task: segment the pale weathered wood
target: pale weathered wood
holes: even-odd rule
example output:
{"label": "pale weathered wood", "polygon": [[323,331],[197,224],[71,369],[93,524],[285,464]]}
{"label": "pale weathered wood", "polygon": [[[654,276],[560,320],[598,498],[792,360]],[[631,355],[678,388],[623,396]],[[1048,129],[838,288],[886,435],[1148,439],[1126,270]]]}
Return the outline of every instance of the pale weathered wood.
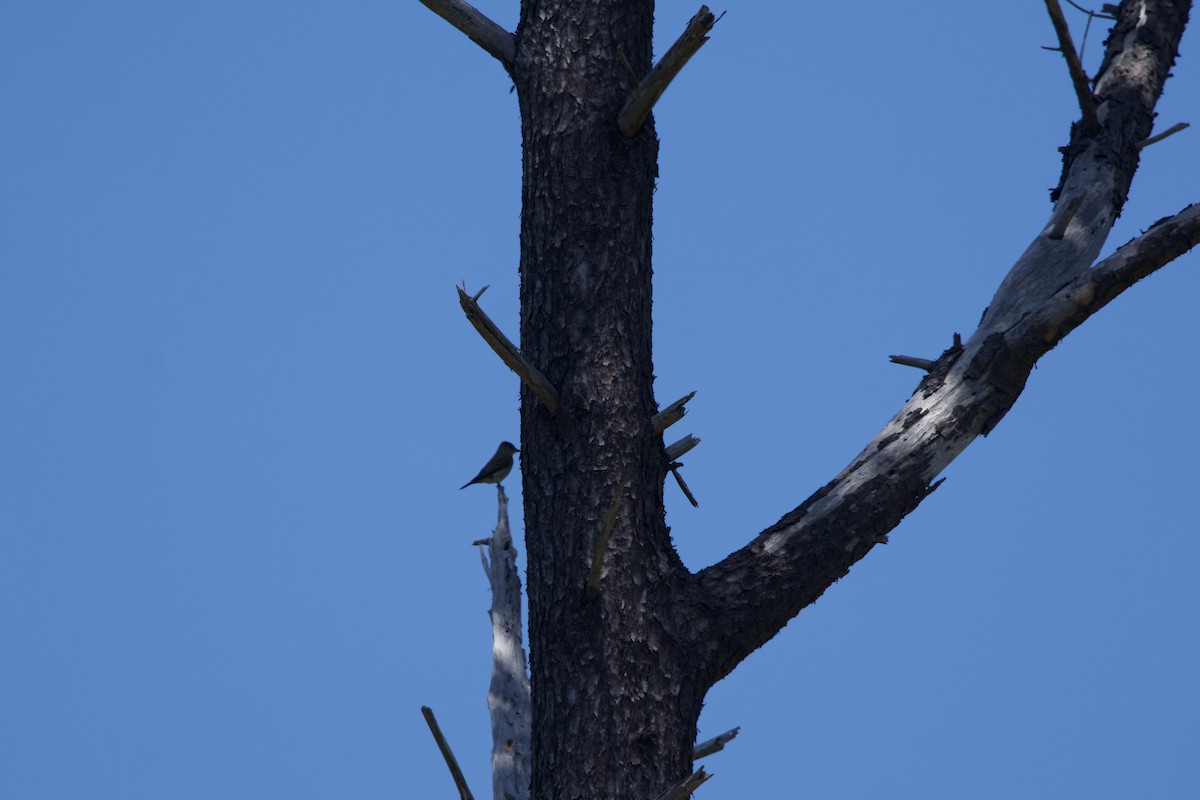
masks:
{"label": "pale weathered wood", "polygon": [[1172,126],[1160,133],[1149,137],[1142,141],[1137,143],[1136,148],[1140,150],[1169,137],[1190,127],[1190,123],[1182,122]]}
{"label": "pale weathered wood", "polygon": [[693,391],[666,407],[652,418],[652,428],[655,433],[660,433],[683,418],[686,414],[686,405],[697,393]]}
{"label": "pale weathered wood", "polygon": [[736,727],[697,745],[693,753],[693,759],[698,760],[707,756],[723,750],[726,744],[738,735],[740,731],[740,727]]}
{"label": "pale weathered wood", "polygon": [[676,461],[700,443],[700,439],[690,434],[686,436],[666,447],[666,454],[669,461]]}
{"label": "pale weathered wood", "polygon": [[[1097,95],[1104,104],[1100,130],[1089,134],[1084,125],[1074,125],[1052,218],[1005,277],[976,331],[959,347],[951,347],[938,358],[910,398],[852,462],[827,485],[740,550],[696,576],[705,600],[696,606],[706,620],[696,646],[706,652],[707,680],[717,681],[846,573],[935,488],[934,480],[976,437],[990,433],[1017,400],[1035,363],[1073,329],[1138,280],[1200,243],[1200,207],[1194,206],[1153,226],[1143,235],[1097,265],[1094,261],[1123,203],[1136,167],[1136,144],[1146,137],[1186,19],[1186,5],[1147,0],[1146,7],[1124,3],[1097,80]],[[1062,240],[1047,236],[1061,228]],[[1069,225],[1059,224],[1070,213]]]}
{"label": "pale weathered wood", "polygon": [[487,699],[491,719],[493,798],[528,798],[531,772],[531,734],[530,685],[523,639],[521,584],[516,564],[517,552],[511,536],[507,508],[507,498],[502,486],[498,486],[498,520],[491,538],[480,545],[480,556],[491,588],[492,604],[489,613],[493,630],[493,668]]}

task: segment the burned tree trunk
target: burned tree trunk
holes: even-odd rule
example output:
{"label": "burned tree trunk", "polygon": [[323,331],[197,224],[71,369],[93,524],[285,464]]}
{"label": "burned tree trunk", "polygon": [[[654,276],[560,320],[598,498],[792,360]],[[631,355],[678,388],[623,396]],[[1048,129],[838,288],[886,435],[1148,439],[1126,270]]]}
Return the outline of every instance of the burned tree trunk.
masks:
{"label": "burned tree trunk", "polygon": [[[520,103],[523,150],[520,355],[552,392],[522,387],[521,438],[532,683],[532,798],[653,798],[691,775],[696,726],[705,692],[861,559],[931,492],[941,471],[978,436],[990,432],[1018,398],[1037,359],[1123,290],[1200,242],[1200,207],[1192,205],[1101,262],[1093,264],[1124,202],[1191,7],[1186,1],[1128,0],[1117,9],[1103,64],[1091,81],[1070,63],[1081,118],[1073,127],[1052,215],[998,289],[976,332],[951,339],[940,357],[896,357],[928,371],[907,403],[840,475],[725,560],[695,575],[682,566],[665,523],[662,486],[671,464],[656,417],[651,346],[651,226],[658,143],[648,110],[672,76],[705,40],[714,16],[702,7],[673,49],[652,69],[653,4],[642,0],[524,0],[517,32],[510,35],[459,0],[423,0],[501,61],[512,77]],[[1072,53],[1056,0],[1047,0],[1064,53]]]}
{"label": "burned tree trunk", "polygon": [[[635,83],[651,66],[652,6],[647,3],[524,3],[512,73],[520,99],[523,146],[521,246],[521,348],[559,392],[559,409],[552,415],[529,390],[522,393],[522,440],[533,701],[533,796],[541,798],[596,797],[653,797],[669,782],[688,773],[704,688],[690,668],[686,610],[677,604],[681,586],[689,577],[672,547],[665,523],[662,490],[667,464],[660,437],[652,432],[651,282],[652,202],[659,149],[652,122],[627,139],[618,129],[617,117]],[[599,596],[587,601],[585,587],[608,507],[622,497],[603,561]]]}

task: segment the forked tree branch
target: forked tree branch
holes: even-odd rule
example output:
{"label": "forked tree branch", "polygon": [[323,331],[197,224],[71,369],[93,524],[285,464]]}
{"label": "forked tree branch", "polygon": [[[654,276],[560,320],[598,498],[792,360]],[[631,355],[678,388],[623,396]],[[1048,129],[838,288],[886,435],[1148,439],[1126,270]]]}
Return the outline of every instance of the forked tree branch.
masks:
{"label": "forked tree branch", "polygon": [[1100,262],[1090,271],[1059,291],[1025,320],[1014,332],[1017,337],[1040,336],[1051,348],[1069,333],[1135,283],[1161,268],[1200,244],[1200,204],[1192,204],[1177,214],[1154,223],[1144,234],[1134,239]]}
{"label": "forked tree branch", "polygon": [[705,654],[701,680],[712,683],[724,676],[861,559],[936,487],[935,479],[977,436],[990,432],[1017,400],[1035,363],[1068,333],[1134,283],[1200,243],[1200,206],[1195,205],[1151,227],[1146,233],[1097,264],[1096,257],[1125,198],[1137,164],[1137,143],[1145,139],[1187,19],[1190,3],[1165,0],[1126,0],[1120,7],[1097,82],[1101,128],[1089,133],[1077,122],[1064,158],[1064,172],[1051,220],[1005,277],[979,327],[961,347],[951,347],[936,360],[909,400],[843,472],[743,548],[694,577],[692,605],[701,621],[692,627],[693,644]]}
{"label": "forked tree branch", "polygon": [[1099,130],[1100,125],[1088,78],[1083,68],[1078,54],[1075,49],[1069,28],[1058,0],[1045,0],[1046,5],[1059,42],[1059,49],[1065,59],[1081,112],[1083,123],[1088,132],[1094,133]]}
{"label": "forked tree branch", "polygon": [[503,64],[506,69],[511,69],[515,56],[515,44],[513,35],[463,0],[419,0],[427,7],[442,17]]}

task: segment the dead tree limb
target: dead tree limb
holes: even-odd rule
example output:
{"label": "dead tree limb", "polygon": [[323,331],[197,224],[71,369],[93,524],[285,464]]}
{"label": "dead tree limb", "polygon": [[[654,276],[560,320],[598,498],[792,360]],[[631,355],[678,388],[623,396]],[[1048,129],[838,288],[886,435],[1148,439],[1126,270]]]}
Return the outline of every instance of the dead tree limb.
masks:
{"label": "dead tree limb", "polygon": [[500,330],[481,308],[477,301],[487,287],[473,296],[467,294],[463,287],[458,287],[460,304],[467,318],[491,348],[518,376],[534,393],[552,414],[556,412],[558,407],[558,393],[540,372],[521,354],[519,350]]}
{"label": "dead tree limb", "polygon": [[654,105],[674,78],[689,60],[708,40],[707,35],[717,20],[707,6],[703,6],[689,22],[683,33],[660,60],[632,91],[618,115],[618,126],[625,137],[631,137],[641,128]]}
{"label": "dead tree limb", "polygon": [[700,443],[701,439],[689,434],[679,440],[666,447],[666,454],[669,461],[676,461]]}
{"label": "dead tree limb", "polygon": [[1139,150],[1156,143],[1189,127],[1191,123],[1182,122],[1174,125],[1156,135],[1151,136],[1136,144],[1135,147]]}
{"label": "dead tree limb", "polygon": [[511,69],[515,54],[515,45],[513,35],[463,0],[419,0],[426,6],[463,33],[504,65],[506,69]]}
{"label": "dead tree limb", "polygon": [[928,372],[932,370],[936,363],[935,360],[917,357],[901,355],[890,355],[889,360],[893,363],[900,365],[912,367]]}
{"label": "dead tree limb", "polygon": [[487,698],[491,721],[493,749],[492,754],[493,798],[525,798],[529,796],[531,769],[531,691],[523,638],[521,582],[516,565],[517,552],[511,536],[507,508],[507,498],[502,486],[498,486],[498,520],[492,535],[480,549],[481,560],[491,588],[492,604],[489,613],[493,629],[493,670]]}
{"label": "dead tree limb", "polygon": [[693,759],[698,760],[707,756],[723,750],[726,744],[738,735],[740,731],[740,727],[736,727],[713,738],[699,744],[695,748],[693,752]]}
{"label": "dead tree limb", "polygon": [[683,418],[686,414],[686,405],[697,393],[693,391],[666,407],[652,418],[652,428],[655,433],[660,433]]}
{"label": "dead tree limb", "polygon": [[975,332],[963,344],[945,351],[895,416],[839,475],[747,545],[696,576],[703,600],[695,605],[705,616],[695,646],[704,652],[705,681],[718,681],[861,559],[934,489],[937,476],[975,439],[992,431],[1018,399],[1036,362],[1076,327],[1136,282],[1200,243],[1200,207],[1194,205],[1159,223],[1100,263],[1095,260],[1124,202],[1137,165],[1137,143],[1146,138],[1187,19],[1189,4],[1158,0],[1129,0],[1121,5],[1095,85],[1104,107],[1099,131],[1085,135],[1082,125],[1073,126],[1071,143],[1066,149],[1054,220],[1077,202],[1074,220],[1058,241],[1039,234],[1001,283]]}

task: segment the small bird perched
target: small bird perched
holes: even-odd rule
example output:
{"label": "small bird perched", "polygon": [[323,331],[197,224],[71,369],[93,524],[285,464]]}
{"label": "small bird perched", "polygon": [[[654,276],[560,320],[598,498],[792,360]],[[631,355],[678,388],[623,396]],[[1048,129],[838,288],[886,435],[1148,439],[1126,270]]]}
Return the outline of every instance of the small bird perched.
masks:
{"label": "small bird perched", "polygon": [[499,484],[511,471],[513,464],[513,454],[521,451],[508,441],[502,441],[494,455],[474,478],[462,486],[460,490],[477,483]]}

